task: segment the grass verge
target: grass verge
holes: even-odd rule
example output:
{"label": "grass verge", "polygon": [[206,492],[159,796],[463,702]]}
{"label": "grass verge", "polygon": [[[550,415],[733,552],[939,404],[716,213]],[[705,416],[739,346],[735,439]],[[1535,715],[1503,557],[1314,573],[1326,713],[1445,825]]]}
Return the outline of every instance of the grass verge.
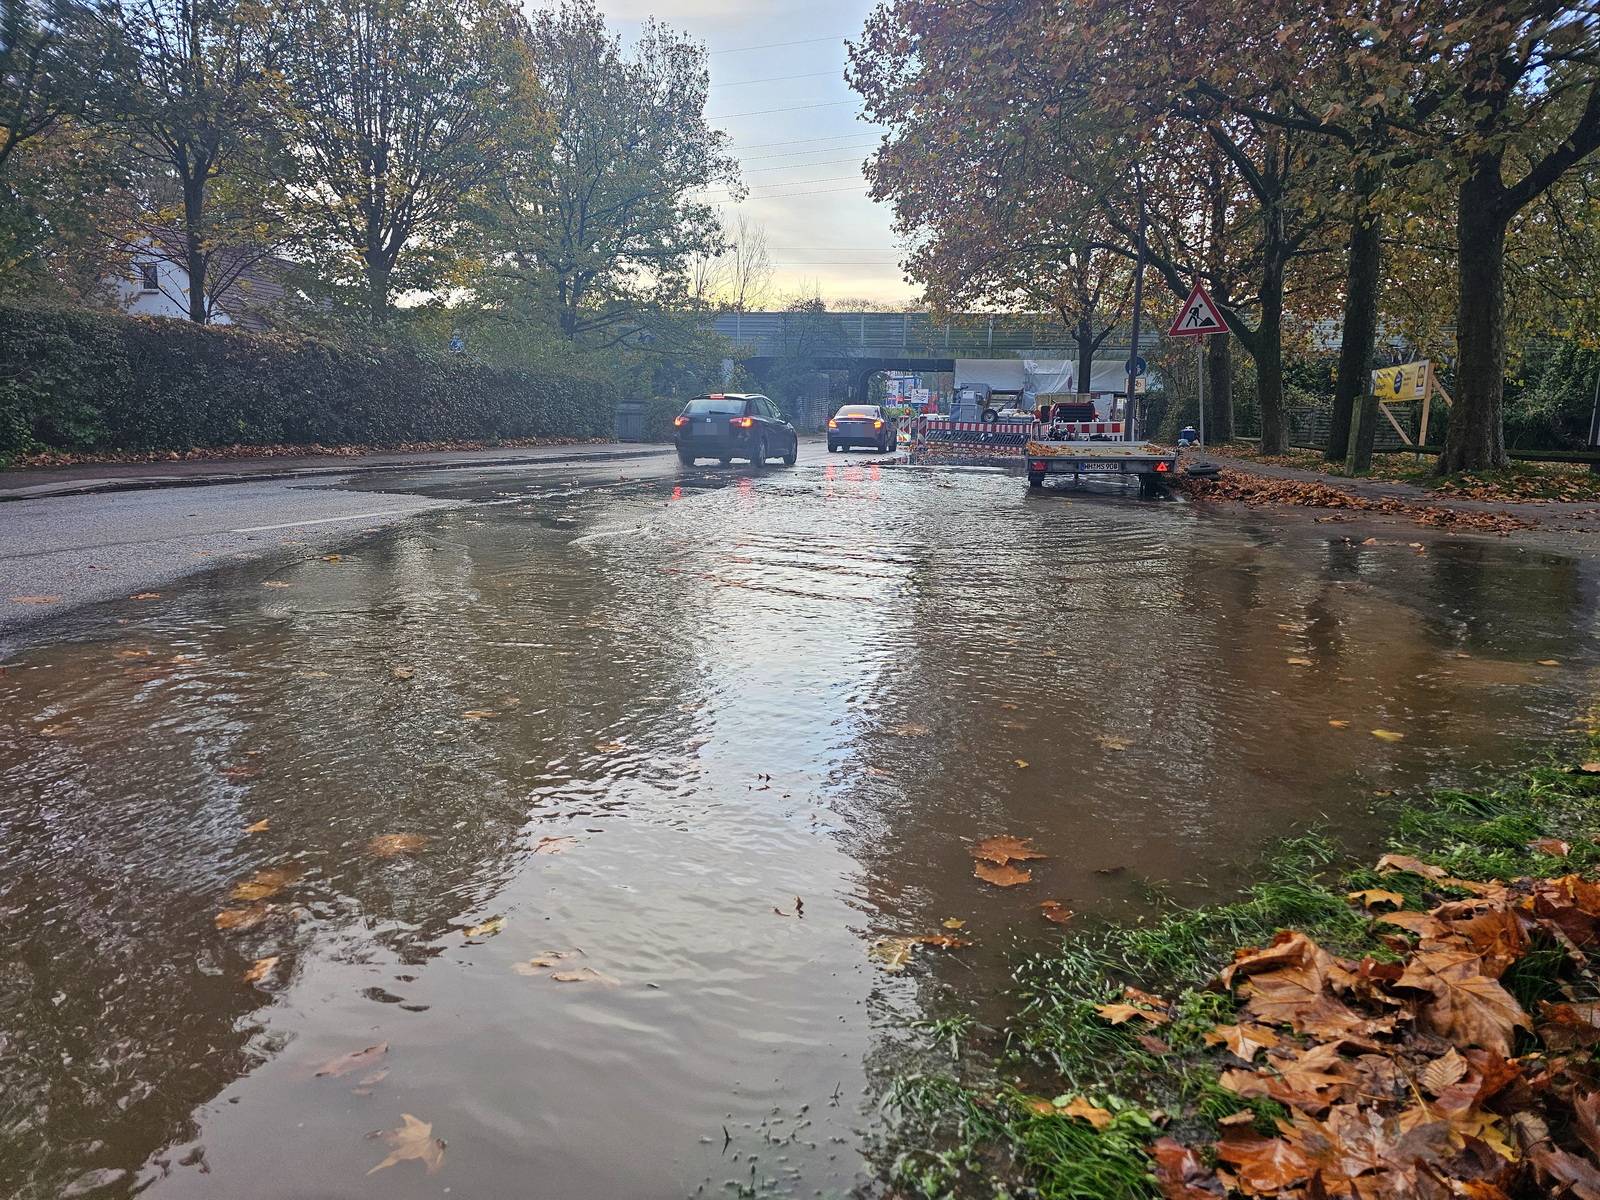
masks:
{"label": "grass verge", "polygon": [[[1212,982],[1240,948],[1264,945],[1281,929],[1299,930],[1336,955],[1393,961],[1394,945],[1348,894],[1373,887],[1400,894],[1413,911],[1469,892],[1406,870],[1383,873],[1351,860],[1326,837],[1309,835],[1282,842],[1261,865],[1258,882],[1230,903],[1194,908],[1168,906],[1142,924],[1087,929],[1068,936],[1059,948],[1029,957],[1015,967],[1012,1017],[998,1036],[952,1020],[941,1024],[942,1039],[973,1039],[950,1071],[902,1076],[890,1096],[897,1123],[892,1182],[904,1195],[923,1197],[1039,1197],[1043,1200],[1136,1200],[1160,1195],[1146,1149],[1161,1132],[1189,1142],[1217,1139],[1223,1117],[1237,1124],[1245,1110],[1261,1134],[1270,1136],[1288,1110],[1265,1095],[1246,1101],[1217,1081],[1230,1060],[1205,1035],[1237,1017],[1239,1000]],[[1388,848],[1465,880],[1547,878],[1600,871],[1600,775],[1584,771],[1570,755],[1551,754],[1546,760],[1478,788],[1441,790],[1410,803],[1396,813]],[[1527,1009],[1557,997],[1557,972],[1566,956],[1559,950],[1534,950],[1507,972],[1503,985]],[[1096,1007],[1123,1001],[1130,986],[1170,997],[1170,1018],[1158,1031],[1142,1020],[1110,1025]],[[1098,1111],[1092,1120],[1064,1120],[1061,1111],[1079,1099]],[[1567,843],[1563,856],[1532,846],[1542,838]],[[1586,757],[1600,757],[1600,739],[1590,736]]]}

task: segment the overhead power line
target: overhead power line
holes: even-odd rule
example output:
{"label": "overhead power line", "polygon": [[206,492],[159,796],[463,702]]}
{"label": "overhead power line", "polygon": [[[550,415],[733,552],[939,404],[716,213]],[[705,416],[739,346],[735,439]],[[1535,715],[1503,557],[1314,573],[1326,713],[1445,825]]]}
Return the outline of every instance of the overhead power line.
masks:
{"label": "overhead power line", "polygon": [[874,139],[854,145],[846,145],[822,147],[813,150],[791,151],[760,155],[740,156],[742,162],[764,161],[776,158],[794,158],[809,157],[814,155],[839,153],[859,149],[864,151],[867,147],[876,144]]}
{"label": "overhead power line", "polygon": [[840,133],[840,134],[765,143],[754,143],[745,145],[742,149],[761,149],[779,146],[806,144],[823,141],[836,141],[844,139],[853,139],[865,136],[876,136],[857,132]]}
{"label": "overhead power line", "polygon": [[803,169],[811,169],[862,162],[859,158],[842,158],[829,160],[803,162],[767,167],[743,171],[747,175]]}
{"label": "overhead power line", "polygon": [[[866,185],[862,184],[857,186],[785,193],[770,195],[748,196],[749,200],[768,200],[839,193],[863,191]],[[741,202],[729,199],[721,201],[709,202],[713,206],[725,206]]]}
{"label": "overhead power line", "polygon": [[719,121],[752,116],[807,110],[857,104],[857,100],[853,98],[841,100],[775,108],[728,114],[707,114],[706,121]]}
{"label": "overhead power line", "polygon": [[775,43],[771,43],[709,51],[711,56],[793,46],[831,42],[843,43],[846,39],[846,35],[838,35],[830,37],[822,37]]}
{"label": "overhead power line", "polygon": [[725,87],[748,86],[760,84],[809,79],[823,77],[840,77],[840,72],[836,70],[830,70],[748,80],[710,84],[711,89]]}

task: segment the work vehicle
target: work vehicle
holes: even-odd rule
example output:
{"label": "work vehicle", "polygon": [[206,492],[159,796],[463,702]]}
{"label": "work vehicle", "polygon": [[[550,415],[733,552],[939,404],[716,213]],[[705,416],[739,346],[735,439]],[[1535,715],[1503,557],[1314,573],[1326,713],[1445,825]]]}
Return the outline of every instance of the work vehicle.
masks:
{"label": "work vehicle", "polygon": [[872,447],[882,454],[897,444],[898,417],[892,412],[876,405],[845,405],[827,423],[827,442],[829,452],[836,452],[854,446]]}
{"label": "work vehicle", "polygon": [[716,458],[725,466],[736,458],[742,458],[761,468],[771,457],[781,457],[785,464],[793,466],[798,458],[798,435],[793,426],[783,418],[773,401],[764,395],[724,393],[704,395],[691,400],[674,420],[674,442],[680,461],[690,467],[703,458]]}
{"label": "work vehicle", "polygon": [[1041,436],[1029,439],[1024,447],[1029,488],[1043,488],[1048,476],[1069,474],[1078,480],[1085,476],[1106,476],[1125,479],[1138,478],[1144,497],[1161,496],[1165,482],[1172,478],[1177,466],[1177,451],[1143,441],[1122,441],[1123,427],[1122,421],[1108,422],[1058,423],[1044,429]]}

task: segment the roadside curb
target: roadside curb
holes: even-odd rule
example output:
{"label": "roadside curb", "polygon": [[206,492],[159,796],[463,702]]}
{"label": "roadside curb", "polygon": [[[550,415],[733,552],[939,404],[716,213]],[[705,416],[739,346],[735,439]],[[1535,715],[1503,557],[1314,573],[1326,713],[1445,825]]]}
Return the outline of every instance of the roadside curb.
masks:
{"label": "roadside curb", "polygon": [[357,460],[323,466],[275,470],[221,472],[213,474],[113,478],[65,482],[20,489],[0,489],[0,503],[121,492],[170,489],[270,481],[299,478],[319,479],[411,471],[440,471],[528,465],[626,461],[655,457],[673,452],[670,444],[626,451],[517,456],[483,461],[441,461],[362,463]]}

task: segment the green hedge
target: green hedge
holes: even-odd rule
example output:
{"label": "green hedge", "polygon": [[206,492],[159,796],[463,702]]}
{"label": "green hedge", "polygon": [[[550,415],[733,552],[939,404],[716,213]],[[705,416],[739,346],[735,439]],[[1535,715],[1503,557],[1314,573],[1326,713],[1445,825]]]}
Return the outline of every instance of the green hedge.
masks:
{"label": "green hedge", "polygon": [[254,334],[172,320],[143,319],[72,310],[34,309],[0,304],[0,458],[45,449],[88,451],[182,450],[240,444],[382,445],[395,443],[543,437],[610,437],[614,426],[615,394],[609,382],[575,374],[533,374],[495,369],[453,357],[388,346],[339,344],[298,335]]}
{"label": "green hedge", "polygon": [[673,442],[676,431],[672,420],[683,411],[687,400],[680,397],[653,397],[645,401],[642,441],[653,443]]}

